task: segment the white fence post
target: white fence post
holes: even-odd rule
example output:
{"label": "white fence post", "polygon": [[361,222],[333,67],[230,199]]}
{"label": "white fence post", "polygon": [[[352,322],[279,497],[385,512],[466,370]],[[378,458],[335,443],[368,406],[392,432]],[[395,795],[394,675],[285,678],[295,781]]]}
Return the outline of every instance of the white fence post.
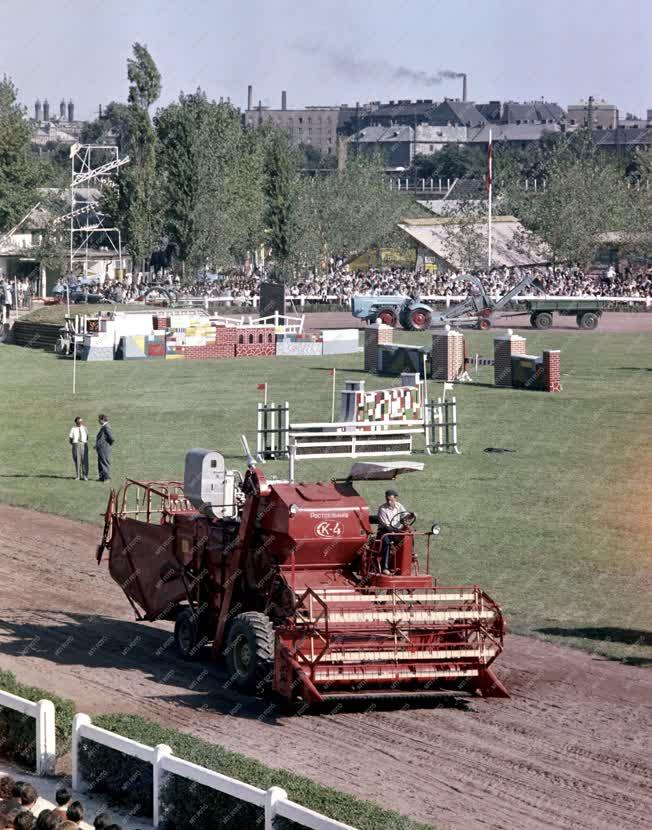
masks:
{"label": "white fence post", "polygon": [[162,759],[172,755],[172,748],[164,744],[160,744],[155,747],[152,765],[153,775],[153,817],[152,821],[154,829],[158,827],[160,822],[160,796],[163,771],[161,764]]}
{"label": "white fence post", "polygon": [[46,699],[38,700],[36,720],[36,775],[43,775],[54,772],[56,759],[55,711],[54,703]]}
{"label": "white fence post", "polygon": [[283,789],[276,786],[272,786],[265,792],[265,813],[264,830],[274,830],[274,818],[276,814],[276,803],[280,800],[286,800],[288,796],[287,792]]}
{"label": "white fence post", "polygon": [[83,726],[91,726],[91,718],[87,715],[82,713],[78,713],[73,717],[72,738],[72,786],[73,790],[81,791],[83,779],[80,768],[79,758],[80,728]]}

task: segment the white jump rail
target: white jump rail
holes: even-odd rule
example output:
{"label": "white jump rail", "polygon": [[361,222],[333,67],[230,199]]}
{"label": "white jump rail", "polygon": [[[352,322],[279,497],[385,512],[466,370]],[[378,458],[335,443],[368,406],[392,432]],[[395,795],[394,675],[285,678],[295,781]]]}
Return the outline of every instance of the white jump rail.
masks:
{"label": "white jump rail", "polygon": [[302,334],[305,320],[305,315],[297,316],[284,315],[276,312],[274,314],[263,317],[259,317],[252,315],[241,315],[238,317],[232,317],[220,315],[212,315],[208,318],[213,322],[221,325],[237,327],[268,327],[283,328],[286,333]]}
{"label": "white jump rail", "polygon": [[8,708],[35,719],[35,743],[36,771],[37,775],[49,774],[54,772],[56,757],[55,708],[51,701],[44,699],[34,702],[28,700],[5,691],[0,691],[0,707]]}
{"label": "white jump rail", "polygon": [[90,716],[79,713],[73,718],[72,753],[72,789],[80,792],[85,784],[80,764],[79,750],[81,741],[87,739],[152,765],[153,779],[153,825],[156,829],[161,821],[161,791],[165,773],[172,774],[257,806],[264,810],[264,830],[274,830],[275,817],[284,817],[303,825],[310,830],[357,830],[355,828],[322,815],[289,800],[286,791],[278,786],[264,790],[174,756],[170,747],[163,744],[151,747],[93,725]]}

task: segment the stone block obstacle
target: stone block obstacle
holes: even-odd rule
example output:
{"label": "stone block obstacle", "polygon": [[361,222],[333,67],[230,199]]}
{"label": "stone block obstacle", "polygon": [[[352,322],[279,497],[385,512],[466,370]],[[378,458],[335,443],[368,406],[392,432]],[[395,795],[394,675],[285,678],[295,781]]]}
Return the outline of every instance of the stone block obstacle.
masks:
{"label": "stone block obstacle", "polygon": [[469,356],[464,333],[447,326],[443,331],[432,333],[432,348],[393,343],[394,328],[380,324],[364,330],[364,367],[366,371],[377,374],[398,375],[404,372],[419,372],[433,379],[446,382],[471,381],[469,371],[480,366],[494,366],[494,382],[496,386],[555,392],[561,391],[560,367],[560,350],[544,350],[541,356],[526,355],[526,339],[508,330],[506,334],[494,337],[494,357]]}

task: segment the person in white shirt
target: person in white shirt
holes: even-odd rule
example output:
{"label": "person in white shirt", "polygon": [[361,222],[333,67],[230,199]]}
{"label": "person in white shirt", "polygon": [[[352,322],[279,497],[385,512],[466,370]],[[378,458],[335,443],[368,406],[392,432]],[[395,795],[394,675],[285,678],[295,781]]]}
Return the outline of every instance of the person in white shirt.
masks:
{"label": "person in white shirt", "polygon": [[13,303],[13,297],[12,293],[11,288],[8,282],[5,282],[2,287],[2,302],[4,306],[5,312],[5,319],[7,323],[9,323],[11,310]]}
{"label": "person in white shirt", "polygon": [[88,480],[88,432],[81,417],[75,417],[74,425],[71,429],[69,435],[69,441],[71,445],[73,461],[77,480]]}
{"label": "person in white shirt", "polygon": [[384,574],[389,574],[389,559],[391,544],[400,541],[402,537],[399,535],[402,529],[400,519],[396,518],[403,514],[408,514],[405,508],[398,500],[398,492],[390,489],[385,492],[385,503],[378,508],[378,530],[382,537],[382,569]]}

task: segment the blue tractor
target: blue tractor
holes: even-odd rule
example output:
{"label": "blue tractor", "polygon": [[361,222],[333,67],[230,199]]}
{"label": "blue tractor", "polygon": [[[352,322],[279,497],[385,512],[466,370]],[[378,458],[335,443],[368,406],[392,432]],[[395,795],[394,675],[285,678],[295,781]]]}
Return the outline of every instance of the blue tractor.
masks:
{"label": "blue tractor", "polygon": [[373,324],[379,320],[386,325],[396,326],[397,322],[405,329],[414,331],[427,330],[431,325],[440,326],[451,324],[458,326],[470,326],[485,330],[491,327],[494,313],[505,306],[522,291],[530,286],[543,293],[544,289],[537,279],[535,273],[526,273],[513,288],[498,299],[492,299],[486,292],[482,282],[477,276],[470,274],[463,275],[463,279],[469,283],[468,295],[463,301],[441,312],[434,310],[418,298],[413,298],[400,295],[370,296],[353,296],[351,302],[352,315]]}
{"label": "blue tractor", "polygon": [[418,331],[430,329],[433,317],[433,311],[431,307],[417,299],[411,297],[399,295],[377,295],[375,296],[354,296],[351,300],[351,309],[354,317],[365,320],[372,324],[380,320],[383,324],[395,327],[398,322],[405,330]]}

